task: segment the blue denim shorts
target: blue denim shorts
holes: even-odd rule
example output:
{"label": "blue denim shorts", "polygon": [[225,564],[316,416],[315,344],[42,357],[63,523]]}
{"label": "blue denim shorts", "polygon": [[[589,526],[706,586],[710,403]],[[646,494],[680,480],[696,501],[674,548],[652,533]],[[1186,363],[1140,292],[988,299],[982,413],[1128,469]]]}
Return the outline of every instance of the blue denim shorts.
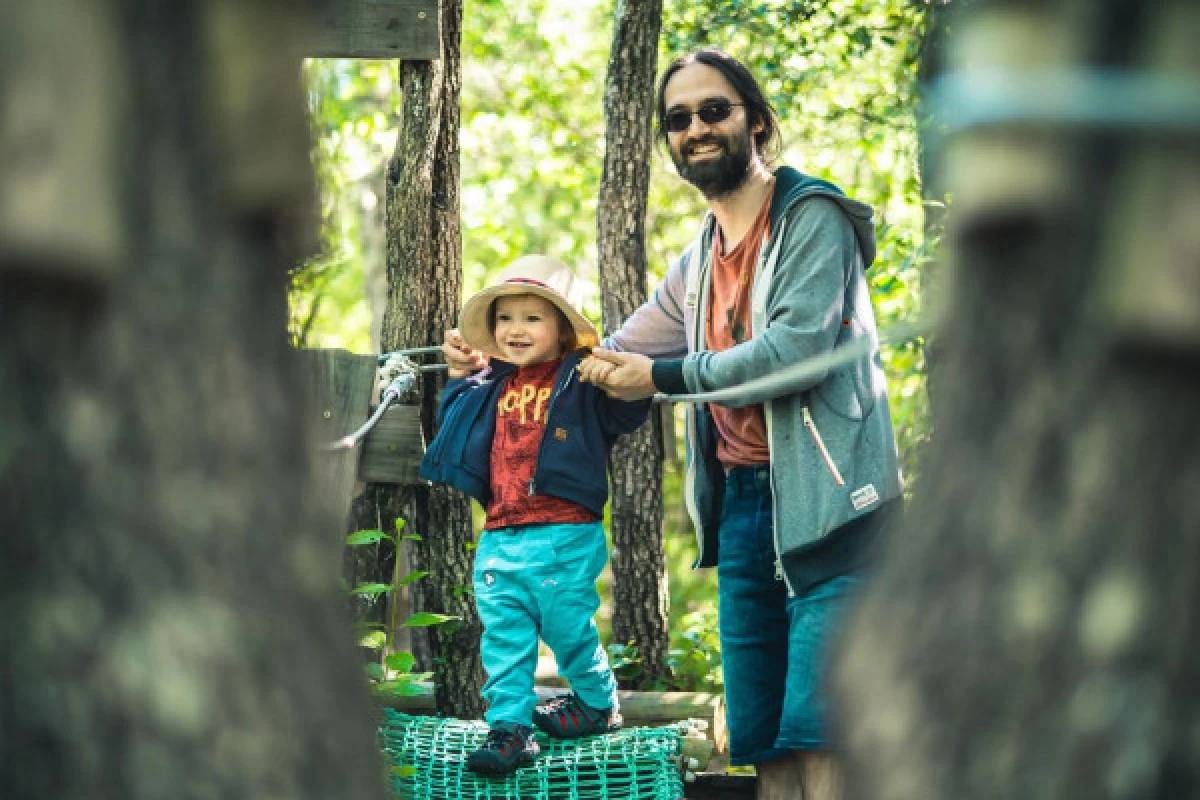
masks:
{"label": "blue denim shorts", "polygon": [[789,598],[784,580],[777,577],[769,467],[739,467],[728,472],[719,537],[718,583],[719,621],[731,763],[738,766],[768,762],[788,755],[791,750],[829,750],[825,720],[826,704],[824,697],[825,659],[840,616],[860,579],[852,574],[840,575],[812,586],[803,594]]}

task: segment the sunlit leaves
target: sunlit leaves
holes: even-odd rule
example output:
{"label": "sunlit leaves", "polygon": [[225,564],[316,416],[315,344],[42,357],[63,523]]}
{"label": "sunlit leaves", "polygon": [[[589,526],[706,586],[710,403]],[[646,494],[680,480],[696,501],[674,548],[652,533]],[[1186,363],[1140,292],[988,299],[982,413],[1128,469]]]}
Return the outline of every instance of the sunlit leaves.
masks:
{"label": "sunlit leaves", "polygon": [[403,624],[406,627],[426,627],[460,619],[460,617],[430,612],[418,612],[411,615]]}

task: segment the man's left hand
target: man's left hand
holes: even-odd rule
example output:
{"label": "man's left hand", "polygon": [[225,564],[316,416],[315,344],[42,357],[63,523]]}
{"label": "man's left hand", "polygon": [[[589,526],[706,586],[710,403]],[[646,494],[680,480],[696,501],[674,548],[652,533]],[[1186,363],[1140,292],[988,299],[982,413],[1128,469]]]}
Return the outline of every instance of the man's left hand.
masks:
{"label": "man's left hand", "polygon": [[[580,365],[580,374],[582,379],[595,383],[611,397],[626,401],[637,400],[652,396],[656,391],[652,376],[653,359],[635,353],[611,351],[600,348],[593,348],[591,356]],[[592,364],[587,363],[594,359]]]}

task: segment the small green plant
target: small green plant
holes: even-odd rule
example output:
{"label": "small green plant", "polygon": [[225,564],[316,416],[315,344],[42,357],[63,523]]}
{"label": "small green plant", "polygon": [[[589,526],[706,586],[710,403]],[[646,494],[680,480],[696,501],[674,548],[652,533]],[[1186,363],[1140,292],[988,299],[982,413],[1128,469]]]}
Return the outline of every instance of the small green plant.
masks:
{"label": "small green plant", "polygon": [[624,686],[637,685],[643,674],[642,660],[637,646],[632,643],[612,643],[607,648],[609,663],[612,670],[619,683]]}
{"label": "small green plant", "polygon": [[674,690],[721,692],[723,681],[716,609],[714,605],[708,604],[684,615],[678,628],[672,630],[667,662],[674,674]]}
{"label": "small green plant", "polygon": [[[393,650],[392,633],[398,626],[395,597],[398,590],[427,576],[428,572],[417,570],[401,575],[399,571],[400,559],[395,558],[396,566],[391,583],[366,583],[350,588],[350,593],[356,596],[377,598],[384,595],[392,594],[390,625],[371,622],[358,623],[359,645],[383,656],[366,664],[365,670],[373,692],[383,696],[414,696],[426,690],[424,684],[432,679],[433,672],[412,672],[416,660],[411,652]],[[397,519],[395,523],[396,533],[392,535],[381,530],[362,530],[347,535],[345,542],[349,547],[374,546],[386,541],[396,548],[405,540],[420,541],[420,537],[415,534],[404,534],[404,519]],[[457,621],[459,617],[429,612],[415,612],[399,624],[405,627],[425,627]]]}
{"label": "small green plant", "polygon": [[612,643],[607,648],[610,666],[621,685],[656,691],[721,692],[723,685],[719,640],[715,607],[709,603],[680,617],[678,625],[671,628],[670,635],[671,639],[666,660],[673,674],[671,681],[657,681],[649,685],[642,685],[644,671],[641,654],[633,643]]}

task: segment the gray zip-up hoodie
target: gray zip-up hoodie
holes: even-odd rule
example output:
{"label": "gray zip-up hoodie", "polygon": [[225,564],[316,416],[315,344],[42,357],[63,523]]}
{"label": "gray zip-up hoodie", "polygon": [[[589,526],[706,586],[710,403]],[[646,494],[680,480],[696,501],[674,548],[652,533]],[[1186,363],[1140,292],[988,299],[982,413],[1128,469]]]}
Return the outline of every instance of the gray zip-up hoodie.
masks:
{"label": "gray zip-up hoodie", "polygon": [[[651,298],[605,344],[613,349],[637,352],[655,358],[654,379],[658,389],[672,394],[709,391],[742,384],[856,340],[870,339],[870,352],[853,365],[801,383],[774,388],[770,394],[746,392],[729,406],[763,404],[766,418],[779,572],[786,579],[806,553],[817,553],[829,534],[901,494],[902,486],[875,324],[864,272],[876,256],[870,207],[846,197],[836,186],[783,166],[777,171],[768,234],[760,250],[752,288],[752,339],[722,352],[707,351],[704,332],[709,303],[711,252],[715,221],[709,213],[698,238],[671,267]],[[688,405],[685,499],[696,530],[699,550],[696,568],[717,564],[717,532],[724,489],[724,471],[715,456],[715,429],[706,405]],[[837,564],[821,567],[836,573]]]}

